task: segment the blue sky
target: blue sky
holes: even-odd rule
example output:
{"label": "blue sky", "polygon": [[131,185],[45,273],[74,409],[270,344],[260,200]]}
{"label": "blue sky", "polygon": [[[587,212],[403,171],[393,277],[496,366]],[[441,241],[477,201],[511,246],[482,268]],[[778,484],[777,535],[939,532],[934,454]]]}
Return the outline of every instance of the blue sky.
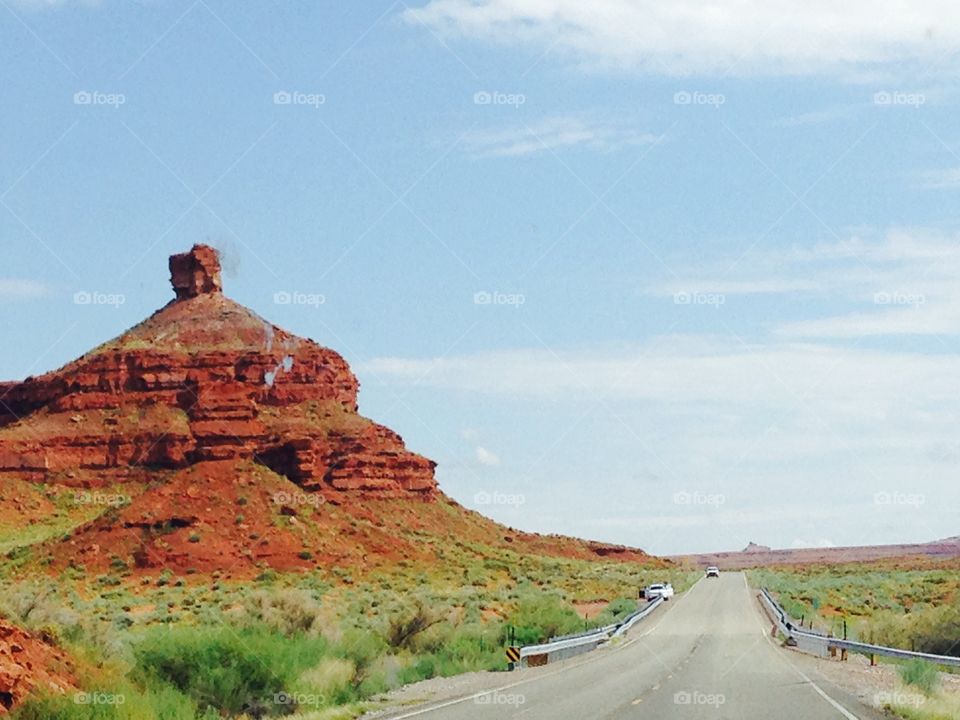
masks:
{"label": "blue sky", "polygon": [[165,258],[201,240],[224,253],[227,293],[275,322],[343,352],[361,378],[361,411],[399,430],[412,448],[437,460],[440,483],[457,500],[516,527],[618,541],[665,553],[737,548],[751,541],[780,546],[916,541],[960,534],[958,466],[960,275],[960,159],[956,51],[960,42],[960,13],[948,3],[879,7],[872,3],[746,3],[739,12],[690,2],[439,0],[408,2],[240,4],[211,0],[0,0],[0,149],[0,333],[0,375],[11,380],[53,369],[142,319],[170,298]]}

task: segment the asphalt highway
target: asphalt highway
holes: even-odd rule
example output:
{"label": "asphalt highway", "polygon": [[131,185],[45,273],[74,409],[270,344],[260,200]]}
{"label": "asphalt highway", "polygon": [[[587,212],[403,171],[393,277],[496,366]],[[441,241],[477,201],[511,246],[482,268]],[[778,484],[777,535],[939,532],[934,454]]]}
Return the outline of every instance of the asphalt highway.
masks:
{"label": "asphalt highway", "polygon": [[401,710],[390,715],[391,719],[418,718],[425,720],[473,720],[495,718],[533,720],[627,719],[656,718],[687,720],[881,720],[883,716],[801,668],[792,653],[776,646],[769,636],[770,627],[741,573],[727,572],[717,579],[703,579],[685,594],[671,600],[633,628],[622,642],[546,667],[503,674],[503,682],[496,690]]}

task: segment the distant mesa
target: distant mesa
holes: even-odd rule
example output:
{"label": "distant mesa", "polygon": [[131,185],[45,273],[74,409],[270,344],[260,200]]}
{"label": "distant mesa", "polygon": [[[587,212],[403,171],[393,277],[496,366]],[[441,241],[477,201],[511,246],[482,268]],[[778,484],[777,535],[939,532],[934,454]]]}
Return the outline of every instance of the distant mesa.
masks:
{"label": "distant mesa", "polygon": [[736,569],[777,565],[864,562],[886,560],[927,558],[932,559],[955,558],[960,556],[960,536],[924,543],[909,543],[888,545],[776,549],[750,542],[742,551],[704,553],[679,556],[670,556],[666,559],[677,562],[698,564],[703,566],[714,565],[727,569]]}

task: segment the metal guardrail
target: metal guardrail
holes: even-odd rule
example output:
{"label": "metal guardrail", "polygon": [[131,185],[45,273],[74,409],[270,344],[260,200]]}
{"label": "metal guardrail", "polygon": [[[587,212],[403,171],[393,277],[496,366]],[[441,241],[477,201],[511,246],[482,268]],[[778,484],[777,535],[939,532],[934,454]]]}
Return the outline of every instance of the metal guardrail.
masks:
{"label": "metal guardrail", "polygon": [[766,588],[761,588],[761,599],[768,612],[779,628],[787,637],[792,638],[800,649],[826,655],[831,650],[851,651],[874,656],[878,655],[900,659],[919,659],[936,664],[960,667],[960,657],[924,653],[842,639],[810,629],[798,628],[795,620],[789,616],[777,602]]}
{"label": "metal guardrail", "polygon": [[558,660],[592,650],[614,637],[619,637],[637,622],[643,619],[662,603],[663,599],[658,597],[645,606],[632,613],[619,622],[579,634],[553,638],[549,642],[537,645],[525,646],[520,648],[520,665],[529,665],[529,658],[533,657],[546,656],[545,661]]}
{"label": "metal guardrail", "polygon": [[657,597],[645,607],[638,610],[623,620],[613,632],[611,637],[619,637],[624,634],[637,622],[643,619],[664,601],[662,597]]}

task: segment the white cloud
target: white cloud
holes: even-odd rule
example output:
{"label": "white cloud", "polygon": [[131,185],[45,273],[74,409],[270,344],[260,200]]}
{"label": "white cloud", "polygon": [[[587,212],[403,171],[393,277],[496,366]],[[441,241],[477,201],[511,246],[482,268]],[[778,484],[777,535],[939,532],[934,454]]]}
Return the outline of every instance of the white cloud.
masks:
{"label": "white cloud", "polygon": [[846,240],[816,244],[809,247],[749,254],[736,262],[704,267],[684,278],[656,285],[646,291],[650,295],[667,297],[685,293],[714,294],[733,297],[740,296],[801,293],[832,301],[833,314],[824,317],[782,321],[772,327],[773,334],[794,338],[852,338],[886,336],[960,335],[960,289],[955,280],[960,274],[960,237],[932,233],[921,229],[894,229],[879,239],[854,235]]}
{"label": "white cloud", "polygon": [[692,410],[702,414],[705,404],[729,407],[736,417],[746,410],[799,411],[802,407],[802,398],[815,388],[820,412],[834,416],[847,416],[871,423],[879,417],[905,417],[916,409],[937,407],[943,397],[943,387],[960,387],[960,357],[953,355],[930,355],[772,341],[745,346],[735,338],[670,336],[620,351],[552,351],[534,348],[425,359],[384,358],[363,364],[359,369],[401,384],[419,381],[420,386],[497,395],[565,401],[575,396],[625,401],[647,400],[665,403],[675,411]]}
{"label": "white cloud", "polygon": [[607,152],[631,145],[640,145],[658,142],[661,138],[652,134],[638,131],[630,127],[610,122],[596,122],[569,116],[547,118],[530,124],[515,124],[502,128],[472,131],[464,135],[462,142],[467,152],[476,157],[520,157],[578,147],[600,152]]}
{"label": "white cloud", "polygon": [[952,304],[929,308],[921,305],[909,308],[870,313],[856,313],[819,320],[808,320],[785,323],[776,328],[777,333],[788,337],[827,338],[856,338],[896,335],[910,336],[954,335],[960,332],[960,306]]}
{"label": "white cloud", "polygon": [[796,549],[816,549],[833,548],[837,546],[833,541],[823,538],[813,541],[798,538],[793,541],[792,547]]}
{"label": "white cloud", "polygon": [[[764,526],[772,522],[791,523],[807,521],[813,518],[820,520],[831,520],[843,517],[848,508],[823,508],[769,506],[755,509],[707,510],[684,514],[668,514],[662,513],[639,516],[624,516],[604,517],[587,521],[589,526],[608,528],[651,529],[677,529],[719,526]],[[816,547],[832,547],[832,545],[819,545]],[[719,550],[724,548],[713,548]]]}
{"label": "white cloud", "polygon": [[487,449],[479,445],[475,450],[475,455],[476,459],[481,465],[490,466],[498,466],[500,463],[500,459],[498,455]]}
{"label": "white cloud", "polygon": [[833,72],[862,75],[880,66],[895,68],[914,61],[919,68],[929,68],[960,46],[960,7],[948,0],[931,0],[921,3],[885,3],[881,9],[871,0],[793,2],[789,0],[759,0],[725,3],[706,3],[695,0],[676,0],[667,3],[648,0],[431,0],[422,7],[409,9],[403,15],[411,23],[422,23],[445,37],[464,37],[495,43],[528,45],[535,51],[565,52],[587,65],[633,69],[649,73],[673,75],[710,74],[738,75],[807,74]]}
{"label": "white cloud", "polygon": [[36,298],[45,296],[49,292],[49,288],[45,285],[36,281],[19,279],[10,279],[0,278],[0,297],[17,298]]}
{"label": "white cloud", "polygon": [[821,289],[821,285],[815,280],[799,278],[775,278],[740,280],[714,278],[673,281],[654,288],[650,294],[669,296],[685,293],[718,294],[725,295],[755,295],[813,291]]}
{"label": "white cloud", "polygon": [[828,109],[808,112],[790,116],[783,117],[774,122],[774,126],[789,128],[825,124],[852,117],[854,115],[855,107],[851,105],[847,105]]}
{"label": "white cloud", "polygon": [[960,167],[953,167],[926,171],[920,174],[918,183],[919,187],[927,189],[948,189],[960,187]]}
{"label": "white cloud", "polygon": [[96,7],[101,4],[101,0],[13,0],[13,4],[28,10],[38,10],[56,8],[71,5],[79,5],[89,7]]}

